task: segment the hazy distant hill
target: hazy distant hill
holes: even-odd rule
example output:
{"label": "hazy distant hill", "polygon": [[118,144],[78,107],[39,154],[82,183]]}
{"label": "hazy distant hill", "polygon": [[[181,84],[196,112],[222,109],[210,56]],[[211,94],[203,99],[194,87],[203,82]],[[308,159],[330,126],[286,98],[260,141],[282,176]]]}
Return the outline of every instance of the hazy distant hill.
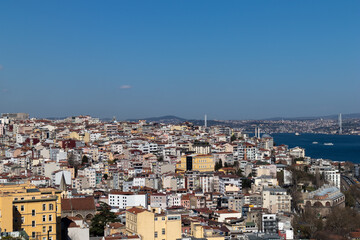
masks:
{"label": "hazy distant hill", "polygon": [[169,115],[165,116],[157,117],[144,118],[140,119],[129,119],[126,121],[138,122],[136,121],[142,120],[146,120],[148,122],[168,123],[172,123],[174,124],[181,123],[187,121],[186,119],[175,116]]}
{"label": "hazy distant hill", "polygon": [[[278,117],[263,119],[266,120],[270,120],[274,121],[279,120],[307,120],[324,119],[338,119],[339,115],[335,115],[335,114],[333,115],[321,116],[303,117],[291,117],[293,118],[285,117]],[[353,113],[349,114],[342,114],[342,119],[359,119],[360,117],[360,113]]]}
{"label": "hazy distant hill", "polygon": [[[194,119],[187,119],[171,115],[167,115],[167,116],[156,117],[152,117],[139,119],[129,119],[126,121],[131,121],[136,122],[140,120],[145,120],[148,122],[169,123],[176,124],[181,123],[186,121],[191,122],[196,125],[204,125],[204,120]],[[259,120],[252,120],[255,121],[260,121],[267,120],[271,121],[284,120],[313,120],[322,118],[323,119],[338,119],[338,115],[327,115],[329,116],[305,117],[295,117],[291,118],[287,117],[277,117]],[[234,127],[238,126],[240,120],[208,120],[207,123],[208,126],[219,125],[225,125],[234,126]],[[342,118],[345,119],[355,119],[353,118],[359,119],[360,117],[360,113],[353,113],[351,114],[342,114]]]}

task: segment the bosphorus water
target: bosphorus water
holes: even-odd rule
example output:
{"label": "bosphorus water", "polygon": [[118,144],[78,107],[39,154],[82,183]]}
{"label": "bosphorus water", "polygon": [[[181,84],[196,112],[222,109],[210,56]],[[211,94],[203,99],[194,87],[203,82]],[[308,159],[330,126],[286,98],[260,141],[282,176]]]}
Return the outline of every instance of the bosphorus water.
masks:
{"label": "bosphorus water", "polygon": [[[354,163],[360,163],[360,136],[352,135],[337,135],[315,134],[303,134],[297,135],[293,134],[285,133],[283,134],[270,134],[274,138],[274,142],[278,145],[284,144],[289,146],[290,148],[298,146],[304,148],[306,156],[313,158],[319,158],[328,159],[336,161],[350,161]],[[324,143],[333,143],[333,145],[324,145]],[[312,143],[317,141],[317,144]]]}

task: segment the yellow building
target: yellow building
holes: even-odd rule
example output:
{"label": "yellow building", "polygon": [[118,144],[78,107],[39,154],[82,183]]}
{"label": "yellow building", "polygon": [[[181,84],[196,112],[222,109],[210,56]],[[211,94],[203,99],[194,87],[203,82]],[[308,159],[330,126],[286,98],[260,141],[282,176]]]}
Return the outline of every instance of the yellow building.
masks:
{"label": "yellow building", "polygon": [[190,155],[185,155],[181,157],[181,162],[177,164],[177,168],[184,171],[198,171],[203,172],[214,171],[215,164],[213,155],[192,154]]}
{"label": "yellow building", "polygon": [[175,240],[181,238],[181,215],[175,214],[155,213],[155,209],[153,212],[143,209],[143,208],[134,207],[126,210],[126,229],[128,233],[132,234],[136,234],[140,235],[143,240]]}
{"label": "yellow building", "polygon": [[87,132],[82,133],[84,134],[80,134],[76,132],[70,132],[70,133],[67,137],[67,138],[72,139],[78,140],[80,141],[84,141],[86,143],[90,142],[90,134]]}
{"label": "yellow building", "polygon": [[205,238],[211,240],[224,240],[225,238],[225,237],[215,232],[213,228],[205,225],[202,225],[200,222],[196,221],[191,221],[191,236],[192,236],[196,238],[203,239]]}
{"label": "yellow building", "polygon": [[36,188],[35,186],[28,184],[5,184],[0,186],[0,226],[1,232],[10,232],[23,230],[28,234],[30,239],[43,240],[51,239],[52,240],[60,239],[61,202],[60,191],[50,188]]}
{"label": "yellow building", "polygon": [[185,131],[189,129],[189,127],[185,125],[171,125],[170,128],[171,131]]}

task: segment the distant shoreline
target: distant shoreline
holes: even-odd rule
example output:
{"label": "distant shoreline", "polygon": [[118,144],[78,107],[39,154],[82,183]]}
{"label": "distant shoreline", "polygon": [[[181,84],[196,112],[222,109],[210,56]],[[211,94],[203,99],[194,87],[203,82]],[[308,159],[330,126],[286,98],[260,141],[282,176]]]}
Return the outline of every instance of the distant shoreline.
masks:
{"label": "distant shoreline", "polygon": [[[280,144],[288,145],[290,148],[298,146],[305,149],[305,155],[314,159],[320,158],[340,162],[338,161],[345,162],[360,163],[360,135],[350,135],[328,134],[324,134],[304,133],[297,136],[291,133],[274,133],[270,135],[274,138],[275,145],[282,145]],[[324,145],[324,143],[333,143],[333,145]],[[313,142],[318,142],[318,144],[313,144]]]}

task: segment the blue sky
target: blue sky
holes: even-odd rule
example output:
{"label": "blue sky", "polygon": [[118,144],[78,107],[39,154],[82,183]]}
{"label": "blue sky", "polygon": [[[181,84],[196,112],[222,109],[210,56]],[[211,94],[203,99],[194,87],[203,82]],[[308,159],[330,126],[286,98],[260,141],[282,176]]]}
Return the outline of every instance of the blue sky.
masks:
{"label": "blue sky", "polygon": [[206,112],[209,119],[257,119],[281,116],[293,117],[359,112],[360,94],[360,1],[282,1],[276,0],[256,1],[55,1],[24,1],[0,1],[0,112],[28,112],[34,117],[63,116],[86,114],[100,117],[137,118],[172,114],[187,118],[202,118]]}

